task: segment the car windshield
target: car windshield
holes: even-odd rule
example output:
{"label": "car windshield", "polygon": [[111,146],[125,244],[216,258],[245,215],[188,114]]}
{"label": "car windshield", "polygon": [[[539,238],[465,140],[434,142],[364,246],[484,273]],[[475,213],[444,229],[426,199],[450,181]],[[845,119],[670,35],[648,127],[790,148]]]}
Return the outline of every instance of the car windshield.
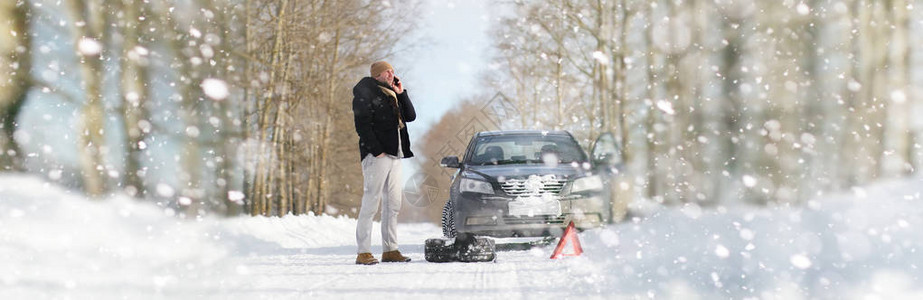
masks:
{"label": "car windshield", "polygon": [[532,164],[537,163],[552,164],[578,162],[586,162],[587,158],[585,153],[575,141],[568,136],[558,135],[502,135],[481,137],[477,139],[474,147],[467,156],[469,164],[479,165],[498,164]]}

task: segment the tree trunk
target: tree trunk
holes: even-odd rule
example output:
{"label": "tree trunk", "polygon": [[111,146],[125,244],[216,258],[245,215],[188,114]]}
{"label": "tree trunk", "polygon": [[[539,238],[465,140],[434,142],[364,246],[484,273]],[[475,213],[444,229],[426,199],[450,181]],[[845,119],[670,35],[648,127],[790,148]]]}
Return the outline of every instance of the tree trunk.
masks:
{"label": "tree trunk", "polygon": [[[287,116],[278,116],[277,120],[283,120],[274,127],[273,144],[276,151],[277,162],[278,164],[275,168],[278,173],[278,178],[279,182],[275,192],[278,203],[277,215],[281,217],[288,213],[291,209],[290,204],[290,200],[288,186],[288,181],[286,164],[288,163],[287,138],[286,139],[287,123]],[[278,111],[283,111],[283,108]]]}
{"label": "tree trunk", "polygon": [[125,15],[124,24],[121,28],[124,39],[121,61],[121,82],[120,89],[122,100],[123,126],[126,132],[125,151],[125,168],[122,180],[122,187],[129,195],[142,198],[146,195],[142,173],[142,161],[144,154],[143,142],[149,135],[150,125],[142,125],[142,121],[147,123],[150,115],[147,108],[148,94],[147,90],[148,74],[146,49],[142,49],[140,43],[142,28],[148,28],[142,25],[138,18],[142,16],[141,8],[142,4],[140,0],[123,0],[122,10]]}
{"label": "tree trunk", "polygon": [[273,136],[274,142],[270,145],[277,149],[278,176],[279,180],[278,190],[276,194],[279,200],[278,213],[280,217],[292,212],[292,185],[288,170],[288,166],[294,163],[291,159],[291,150],[292,144],[287,142],[290,140],[288,130],[293,123],[291,114],[294,98],[290,93],[288,88],[288,84],[291,74],[292,60],[294,59],[294,55],[289,54],[283,66],[281,78],[282,86],[282,91],[280,95],[280,100],[278,112],[276,119],[277,123],[273,128],[276,133]]}
{"label": "tree trunk", "polygon": [[103,0],[91,0],[85,1],[69,0],[72,21],[86,23],[82,26],[73,26],[75,41],[75,49],[78,53],[82,81],[81,86],[85,93],[85,102],[82,108],[80,121],[78,127],[78,151],[85,192],[92,197],[101,197],[106,190],[105,167],[103,157],[106,150],[104,135],[105,122],[102,93],[103,77],[103,58],[105,30],[108,18]]}
{"label": "tree trunk", "polygon": [[255,80],[254,70],[257,63],[251,58],[255,56],[253,36],[253,29],[256,25],[253,22],[253,0],[246,0],[244,11],[245,17],[244,44],[248,58],[243,60],[245,72],[245,75],[242,81],[243,89],[243,100],[244,106],[242,132],[244,166],[242,169],[244,200],[244,208],[252,216],[259,214],[256,210],[258,206],[253,192],[255,183],[250,173],[249,168],[250,163],[248,160],[254,157],[251,141],[251,130],[255,130],[254,125],[251,119],[255,109],[258,105],[259,98],[255,94],[254,89],[251,85],[251,80]]}
{"label": "tree trunk", "polygon": [[[326,170],[328,166],[327,161],[327,153],[330,146],[329,139],[332,126],[326,125],[325,124],[324,129],[319,137],[321,146],[319,156],[317,157],[319,165],[316,182],[317,186],[317,192],[312,209],[315,215],[319,215],[323,213],[325,206],[326,198],[329,194],[327,191],[326,178],[327,174]],[[332,116],[329,113],[326,119],[328,125],[333,120]]]}
{"label": "tree trunk", "polygon": [[868,182],[881,176],[883,171],[881,159],[885,148],[882,140],[884,132],[882,124],[886,122],[886,106],[879,102],[890,99],[890,94],[887,90],[887,55],[889,42],[887,36],[891,29],[885,4],[880,1],[876,1],[866,8],[871,11],[869,23],[869,36],[871,40],[863,54],[865,65],[864,73],[867,77],[863,84],[866,95],[863,100],[865,116],[863,122],[863,131],[866,137],[862,139],[862,147],[869,172],[862,174],[863,182]]}
{"label": "tree trunk", "polygon": [[[240,105],[248,106],[248,99],[245,92],[244,95],[239,97],[232,96],[227,99],[216,104],[218,108],[217,117],[220,121],[219,142],[216,148],[219,160],[215,175],[218,187],[216,194],[222,202],[224,216],[235,216],[240,214],[242,207],[240,201],[229,197],[232,191],[237,192],[241,190],[241,181],[236,173],[245,171],[238,166],[240,161],[238,155],[242,151],[239,147],[246,144],[247,140],[241,136],[246,131],[239,120],[249,115],[242,115],[233,108]],[[220,52],[223,56],[224,62],[236,70],[245,70],[246,66],[232,56],[235,46],[239,46],[240,40],[238,40],[240,32],[231,33],[222,29],[219,33],[221,44]],[[224,3],[223,11],[219,12],[220,20],[219,24],[230,26],[226,13],[236,4],[230,3]],[[236,75],[227,68],[217,68],[221,78],[233,79]],[[237,86],[246,85],[245,81],[236,80]],[[232,12],[230,19],[237,19],[237,15]]]}
{"label": "tree trunk", "polygon": [[633,153],[629,147],[630,139],[628,125],[628,104],[627,73],[627,67],[625,58],[629,55],[627,38],[628,32],[628,18],[633,14],[625,0],[619,0],[617,5],[622,13],[619,20],[619,33],[618,40],[620,44],[618,48],[615,52],[615,59],[612,63],[617,67],[615,70],[614,92],[616,99],[616,110],[613,116],[617,123],[609,126],[616,126],[618,132],[617,136],[622,146],[622,159],[626,162],[630,161],[633,157]]}
{"label": "tree trunk", "polygon": [[[923,49],[918,45],[923,45],[923,35],[917,34],[909,34],[909,45],[914,45],[908,61],[911,72],[909,86],[906,97],[912,103],[909,111],[915,116],[923,116],[923,82],[923,53]],[[911,119],[911,142],[909,143],[913,148],[913,153],[911,157],[911,162],[915,175],[923,174],[923,138],[923,118],[916,117]],[[919,22],[911,22],[909,30],[910,33],[916,33],[923,32],[923,25]],[[914,9],[911,13],[910,20],[923,20],[923,9]]]}
{"label": "tree trunk", "polygon": [[326,210],[327,202],[327,198],[331,194],[328,190],[328,186],[329,180],[327,180],[329,165],[328,153],[331,146],[331,136],[333,128],[331,125],[334,121],[333,117],[335,113],[334,106],[337,105],[336,92],[340,82],[337,81],[336,70],[340,63],[340,59],[341,19],[338,18],[335,25],[335,34],[332,49],[332,57],[328,63],[329,68],[326,73],[327,88],[326,92],[325,114],[326,116],[324,130],[321,137],[320,169],[319,180],[320,182],[318,192],[320,196],[314,209],[315,215],[322,215]]}
{"label": "tree trunk", "polygon": [[[736,23],[740,20],[727,20],[722,25],[722,33],[727,39],[728,43],[721,52],[720,74],[725,75],[721,80],[722,97],[719,101],[722,105],[720,132],[724,133],[719,142],[724,150],[725,155],[721,156],[727,175],[722,178],[725,187],[739,187],[738,181],[741,177],[741,158],[744,154],[745,150],[740,147],[738,137],[741,127],[742,100],[739,94],[740,47],[743,46],[738,29],[733,28],[730,23]],[[727,197],[737,195],[738,199],[742,197],[742,191],[731,188]]]}
{"label": "tree trunk", "polygon": [[278,105],[278,100],[274,101],[275,97],[276,74],[280,69],[282,62],[282,40],[287,36],[284,31],[285,18],[288,7],[288,0],[282,0],[276,22],[273,44],[271,52],[271,62],[269,75],[268,92],[262,104],[257,109],[260,113],[258,124],[258,140],[259,146],[256,155],[255,183],[252,188],[251,197],[256,204],[256,209],[251,210],[251,214],[256,215],[260,214],[266,216],[270,215],[270,190],[273,174],[268,168],[274,165],[274,145],[267,143],[267,133],[276,120],[270,120],[273,109],[281,109]]}
{"label": "tree trunk", "polygon": [[891,28],[887,54],[887,71],[888,85],[886,90],[890,95],[882,95],[886,102],[887,122],[883,123],[884,127],[882,139],[884,144],[881,160],[882,175],[886,177],[899,177],[910,173],[913,148],[910,140],[911,136],[910,125],[911,113],[910,108],[912,99],[908,98],[910,91],[908,83],[909,72],[907,67],[909,50],[908,41],[908,4],[906,0],[890,0]]}
{"label": "tree trunk", "polygon": [[17,126],[16,120],[26,99],[26,94],[30,88],[31,68],[31,59],[28,49],[31,49],[31,32],[29,28],[31,16],[31,1],[3,1],[0,5],[0,26],[0,171],[23,171],[23,158],[19,146],[13,137]]}
{"label": "tree trunk", "polygon": [[[647,50],[647,62],[650,66],[647,70],[647,81],[648,85],[647,96],[645,107],[647,114],[645,121],[647,148],[646,180],[647,196],[652,199],[662,202],[665,200],[661,194],[664,188],[662,180],[664,172],[661,171],[661,162],[659,161],[663,151],[661,145],[661,133],[656,130],[656,126],[662,126],[658,117],[658,113],[655,105],[656,100],[661,96],[658,91],[661,89],[658,84],[663,74],[662,69],[663,63],[662,54],[656,50],[653,40],[654,28],[649,25],[645,34]],[[655,8],[649,5],[647,9],[648,22],[652,22],[655,18]]]}

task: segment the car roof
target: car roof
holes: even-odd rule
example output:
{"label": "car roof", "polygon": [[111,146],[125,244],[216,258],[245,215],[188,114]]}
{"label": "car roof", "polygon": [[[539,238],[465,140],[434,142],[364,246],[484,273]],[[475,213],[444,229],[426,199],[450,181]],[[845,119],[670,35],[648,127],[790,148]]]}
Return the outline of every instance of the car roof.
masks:
{"label": "car roof", "polygon": [[561,130],[503,130],[499,131],[487,131],[479,132],[474,136],[479,137],[495,136],[510,135],[551,135],[568,136],[572,136],[569,132]]}

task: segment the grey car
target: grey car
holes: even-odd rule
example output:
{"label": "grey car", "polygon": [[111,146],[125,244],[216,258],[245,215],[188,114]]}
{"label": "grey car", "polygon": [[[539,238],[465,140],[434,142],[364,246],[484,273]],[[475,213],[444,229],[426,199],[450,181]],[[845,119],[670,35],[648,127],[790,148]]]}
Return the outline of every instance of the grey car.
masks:
{"label": "grey car", "polygon": [[621,175],[618,149],[611,135],[604,135],[593,147],[601,151],[590,158],[570,133],[565,131],[518,131],[477,132],[471,139],[461,161],[456,155],[442,158],[442,166],[460,169],[454,175],[448,199],[443,209],[442,223],[445,236],[464,238],[476,236],[507,237],[528,237],[560,235],[564,227],[572,220],[579,229],[594,228],[623,218],[627,200],[620,198],[618,179]]}

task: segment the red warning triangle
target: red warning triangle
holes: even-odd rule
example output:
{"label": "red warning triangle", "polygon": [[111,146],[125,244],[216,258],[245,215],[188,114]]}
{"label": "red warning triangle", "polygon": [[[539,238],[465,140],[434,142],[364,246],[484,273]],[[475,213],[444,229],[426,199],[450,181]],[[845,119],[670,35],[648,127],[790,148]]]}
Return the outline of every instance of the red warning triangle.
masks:
{"label": "red warning triangle", "polygon": [[[583,253],[576,231],[573,221],[572,220],[566,228],[555,249],[550,259],[555,259],[559,258],[563,256],[578,256]],[[565,251],[565,247],[569,245],[571,251]]]}

